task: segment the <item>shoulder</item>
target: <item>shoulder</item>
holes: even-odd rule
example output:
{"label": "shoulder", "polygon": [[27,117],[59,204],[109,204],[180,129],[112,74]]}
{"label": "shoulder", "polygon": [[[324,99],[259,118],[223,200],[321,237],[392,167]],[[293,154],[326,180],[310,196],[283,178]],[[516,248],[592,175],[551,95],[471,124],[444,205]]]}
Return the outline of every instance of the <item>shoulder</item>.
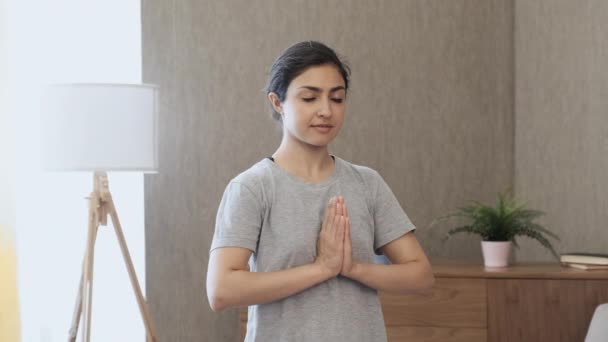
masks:
{"label": "shoulder", "polygon": [[241,172],[229,182],[235,182],[249,186],[253,187],[257,186],[264,177],[268,172],[268,168],[265,165],[264,160],[260,160],[247,169]]}
{"label": "shoulder", "polygon": [[264,159],[259,161],[230,180],[227,187],[235,187],[235,186],[246,189],[256,196],[261,201],[263,201],[265,194],[265,188],[268,183],[268,180],[270,176],[270,171]]}
{"label": "shoulder", "polygon": [[377,180],[380,176],[378,172],[374,169],[370,167],[362,165],[352,163],[348,161],[341,159],[343,165],[346,173],[353,175],[362,181],[369,185],[373,185]]}
{"label": "shoulder", "polygon": [[368,166],[355,164],[347,161],[342,160],[344,173],[347,174],[349,179],[355,179],[358,186],[352,187],[361,189],[361,194],[366,202],[371,215],[374,215],[376,204],[377,192],[379,181],[381,178],[380,174],[374,169]]}
{"label": "shoulder", "polygon": [[[354,179],[357,184],[364,191],[363,194],[369,201],[373,201],[375,199],[378,192],[378,187],[382,180],[379,172],[368,166],[360,165],[349,162],[345,160],[341,159],[345,175],[350,179]],[[370,202],[370,204],[374,202]]]}

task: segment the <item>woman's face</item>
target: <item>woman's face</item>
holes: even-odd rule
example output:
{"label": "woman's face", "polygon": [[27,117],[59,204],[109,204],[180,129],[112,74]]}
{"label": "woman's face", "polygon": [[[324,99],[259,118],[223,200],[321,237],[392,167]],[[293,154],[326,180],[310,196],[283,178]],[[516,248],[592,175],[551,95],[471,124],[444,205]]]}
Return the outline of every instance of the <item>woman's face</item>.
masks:
{"label": "woman's face", "polygon": [[332,65],[322,65],[308,68],[307,70],[292,80],[288,87],[284,103],[280,103],[275,98],[275,108],[283,112],[283,126],[284,134],[288,134],[299,141],[312,146],[321,147],[328,145],[337,135],[342,126],[345,112],[346,93],[344,80],[336,67]]}

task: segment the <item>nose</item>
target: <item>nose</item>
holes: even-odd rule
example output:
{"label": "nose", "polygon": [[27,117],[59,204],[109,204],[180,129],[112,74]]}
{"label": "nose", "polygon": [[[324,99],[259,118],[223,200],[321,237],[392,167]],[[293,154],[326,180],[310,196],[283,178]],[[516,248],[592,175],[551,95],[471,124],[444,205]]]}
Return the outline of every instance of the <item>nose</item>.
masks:
{"label": "nose", "polygon": [[320,101],[320,107],[317,112],[317,115],[321,117],[330,117],[332,114],[330,100],[328,99],[323,100],[325,101]]}

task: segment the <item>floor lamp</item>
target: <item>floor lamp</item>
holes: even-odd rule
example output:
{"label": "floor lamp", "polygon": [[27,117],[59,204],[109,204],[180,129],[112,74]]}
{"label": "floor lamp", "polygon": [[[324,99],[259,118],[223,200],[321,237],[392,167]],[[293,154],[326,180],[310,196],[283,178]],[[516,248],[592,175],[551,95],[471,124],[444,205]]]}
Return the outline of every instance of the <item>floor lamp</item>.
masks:
{"label": "floor lamp", "polygon": [[156,336],[146,302],[142,294],[109,188],[109,184],[106,172],[125,171],[156,172],[158,168],[157,154],[158,90],[156,86],[150,85],[116,84],[58,84],[45,87],[42,110],[42,152],[44,169],[55,171],[70,171],[93,172],[93,190],[88,198],[89,203],[87,239],[80,283],[68,341],[76,341],[79,325],[82,317],[82,341],[90,341],[93,285],[93,272],[95,243],[99,225],[107,226],[109,216],[116,235],[147,333],[147,342],[156,341]]}

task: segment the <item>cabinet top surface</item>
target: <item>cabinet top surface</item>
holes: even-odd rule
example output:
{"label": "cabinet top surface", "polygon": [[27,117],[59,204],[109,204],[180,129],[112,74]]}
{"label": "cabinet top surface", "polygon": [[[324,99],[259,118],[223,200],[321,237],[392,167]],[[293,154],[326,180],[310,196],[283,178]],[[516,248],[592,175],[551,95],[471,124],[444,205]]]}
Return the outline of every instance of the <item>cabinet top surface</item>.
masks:
{"label": "cabinet top surface", "polygon": [[516,278],[539,279],[608,279],[608,270],[584,270],[563,266],[558,263],[517,263],[504,268],[492,268],[484,267],[481,263],[477,263],[472,261],[459,261],[439,259],[435,259],[431,261],[434,275],[439,278]]}

